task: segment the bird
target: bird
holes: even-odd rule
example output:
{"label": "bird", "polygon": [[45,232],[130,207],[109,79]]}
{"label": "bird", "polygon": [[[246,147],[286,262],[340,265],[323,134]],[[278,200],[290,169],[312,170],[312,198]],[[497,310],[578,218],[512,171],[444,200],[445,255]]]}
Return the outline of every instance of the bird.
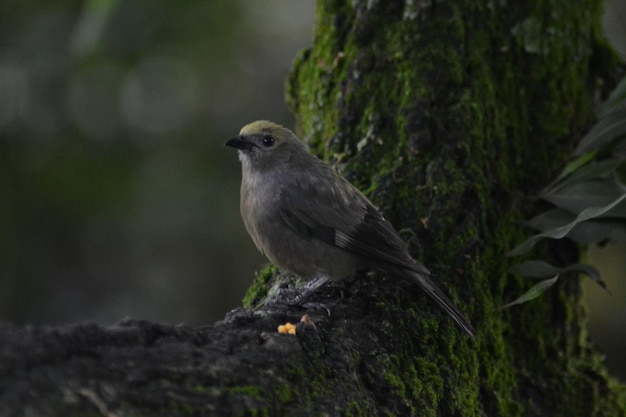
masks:
{"label": "bird", "polygon": [[326,163],[309,152],[308,148],[291,130],[270,121],[258,120],[244,126],[236,136],[226,141],[223,145],[237,149],[242,168],[240,195],[240,211],[246,229],[258,249],[275,265],[308,281],[314,291],[329,280],[338,281],[348,279],[361,270],[381,270],[390,275],[416,283],[429,296],[472,338],[477,334],[463,313],[433,281],[427,268],[411,257],[403,240],[368,198]]}

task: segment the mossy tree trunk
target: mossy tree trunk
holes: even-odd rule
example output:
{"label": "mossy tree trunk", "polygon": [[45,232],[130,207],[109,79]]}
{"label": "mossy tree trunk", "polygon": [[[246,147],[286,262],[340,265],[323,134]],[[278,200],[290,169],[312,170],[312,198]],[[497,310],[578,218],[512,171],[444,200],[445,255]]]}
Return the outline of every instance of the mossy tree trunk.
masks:
{"label": "mossy tree trunk", "polygon": [[[297,59],[288,84],[288,95],[302,134],[316,151],[366,192],[404,236],[413,254],[435,272],[435,278],[468,315],[479,333],[474,340],[464,334],[420,292],[379,275],[364,275],[340,289],[326,286],[315,297],[331,312],[314,305],[308,308],[263,302],[263,296],[285,276],[269,270],[259,278],[246,297],[247,308],[234,311],[213,326],[194,328],[130,321],[106,328],[94,325],[59,328],[1,328],[0,337],[0,416],[90,415],[343,416],[623,416],[626,412],[626,389],[609,376],[587,337],[578,279],[571,277],[534,302],[508,310],[497,309],[533,284],[504,273],[512,261],[503,255],[526,235],[521,222],[532,207],[532,196],[559,171],[580,134],[592,122],[595,87],[615,70],[615,61],[600,37],[600,1],[559,0],[516,3],[454,0],[438,2],[364,1],[319,1],[314,45]],[[537,248],[537,255],[557,263],[575,260],[579,250],[571,245],[546,244]],[[295,336],[276,332],[277,325],[301,319]]]}
{"label": "mossy tree trunk", "polygon": [[[555,289],[534,302],[505,311],[497,309],[521,294],[535,283],[508,276],[505,271],[514,261],[504,256],[529,233],[521,224],[532,208],[532,197],[559,172],[578,139],[593,119],[595,91],[616,63],[603,40],[600,26],[601,2],[568,0],[516,2],[460,1],[437,2],[369,1],[319,1],[314,44],[299,56],[288,82],[288,100],[297,117],[301,136],[321,155],[369,195],[396,227],[404,231],[414,255],[435,272],[471,317],[480,334],[475,341],[459,341],[457,336],[427,328],[429,342],[418,341],[420,356],[416,359],[414,350],[398,348],[399,363],[414,365],[418,386],[431,384],[418,364],[425,357],[437,365],[433,371],[441,377],[435,408],[423,414],[434,415],[443,410],[460,415],[507,415],[623,415],[626,409],[625,391],[607,376],[598,354],[590,347],[578,278],[569,276]],[[535,255],[558,264],[577,259],[578,248],[563,243],[539,246]],[[449,404],[459,398],[471,398],[483,405],[465,401],[458,408]],[[417,383],[398,377],[410,387]]]}

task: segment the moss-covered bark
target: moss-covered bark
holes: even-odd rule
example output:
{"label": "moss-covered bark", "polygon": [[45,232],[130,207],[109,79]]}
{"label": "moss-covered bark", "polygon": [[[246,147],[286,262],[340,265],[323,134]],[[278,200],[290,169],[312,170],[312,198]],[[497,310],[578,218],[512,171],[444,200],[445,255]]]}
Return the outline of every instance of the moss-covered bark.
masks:
{"label": "moss-covered bark", "polygon": [[[411,375],[398,371],[388,379],[439,392],[431,397],[424,415],[435,415],[452,396],[469,400],[448,410],[461,415],[623,415],[626,409],[625,389],[607,375],[599,355],[591,348],[584,325],[585,316],[578,281],[574,277],[533,303],[502,312],[497,309],[533,284],[505,275],[511,261],[504,254],[525,238],[521,220],[529,213],[531,197],[556,174],[592,118],[597,86],[615,69],[616,62],[602,39],[600,27],[601,2],[556,0],[517,3],[461,0],[442,2],[362,1],[319,1],[314,44],[298,57],[288,83],[288,100],[298,119],[301,134],[323,158],[335,162],[339,170],[370,195],[396,227],[403,230],[414,254],[438,275],[479,329],[476,342],[456,344],[457,337],[437,332],[438,343],[418,341],[420,355],[416,358],[413,342],[394,351],[398,361],[418,364]],[[537,256],[559,263],[577,257],[577,249],[566,245],[545,245],[537,249]],[[408,402],[424,400],[424,390],[405,391]],[[442,357],[436,367],[419,365],[423,358]],[[428,302],[419,298],[414,308]]]}

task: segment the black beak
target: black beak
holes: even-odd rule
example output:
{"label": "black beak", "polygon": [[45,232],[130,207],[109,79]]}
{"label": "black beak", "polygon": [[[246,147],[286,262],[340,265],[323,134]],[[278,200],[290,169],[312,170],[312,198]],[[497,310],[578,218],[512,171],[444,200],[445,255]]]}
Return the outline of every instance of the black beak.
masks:
{"label": "black beak", "polygon": [[227,146],[242,150],[249,150],[256,145],[248,140],[245,136],[240,135],[226,141],[223,146]]}

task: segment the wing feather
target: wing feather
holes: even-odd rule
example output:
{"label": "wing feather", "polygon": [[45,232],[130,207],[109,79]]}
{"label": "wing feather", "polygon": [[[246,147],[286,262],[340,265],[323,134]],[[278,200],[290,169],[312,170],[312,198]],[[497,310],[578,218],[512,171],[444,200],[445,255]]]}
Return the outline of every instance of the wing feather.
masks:
{"label": "wing feather", "polygon": [[281,216],[286,225],[303,237],[309,239],[315,238],[375,262],[389,263],[423,273],[430,273],[425,267],[412,259],[408,253],[404,243],[390,224],[361,192],[345,180],[331,177],[320,186],[304,179],[294,184],[293,182],[281,192],[279,204]]}

